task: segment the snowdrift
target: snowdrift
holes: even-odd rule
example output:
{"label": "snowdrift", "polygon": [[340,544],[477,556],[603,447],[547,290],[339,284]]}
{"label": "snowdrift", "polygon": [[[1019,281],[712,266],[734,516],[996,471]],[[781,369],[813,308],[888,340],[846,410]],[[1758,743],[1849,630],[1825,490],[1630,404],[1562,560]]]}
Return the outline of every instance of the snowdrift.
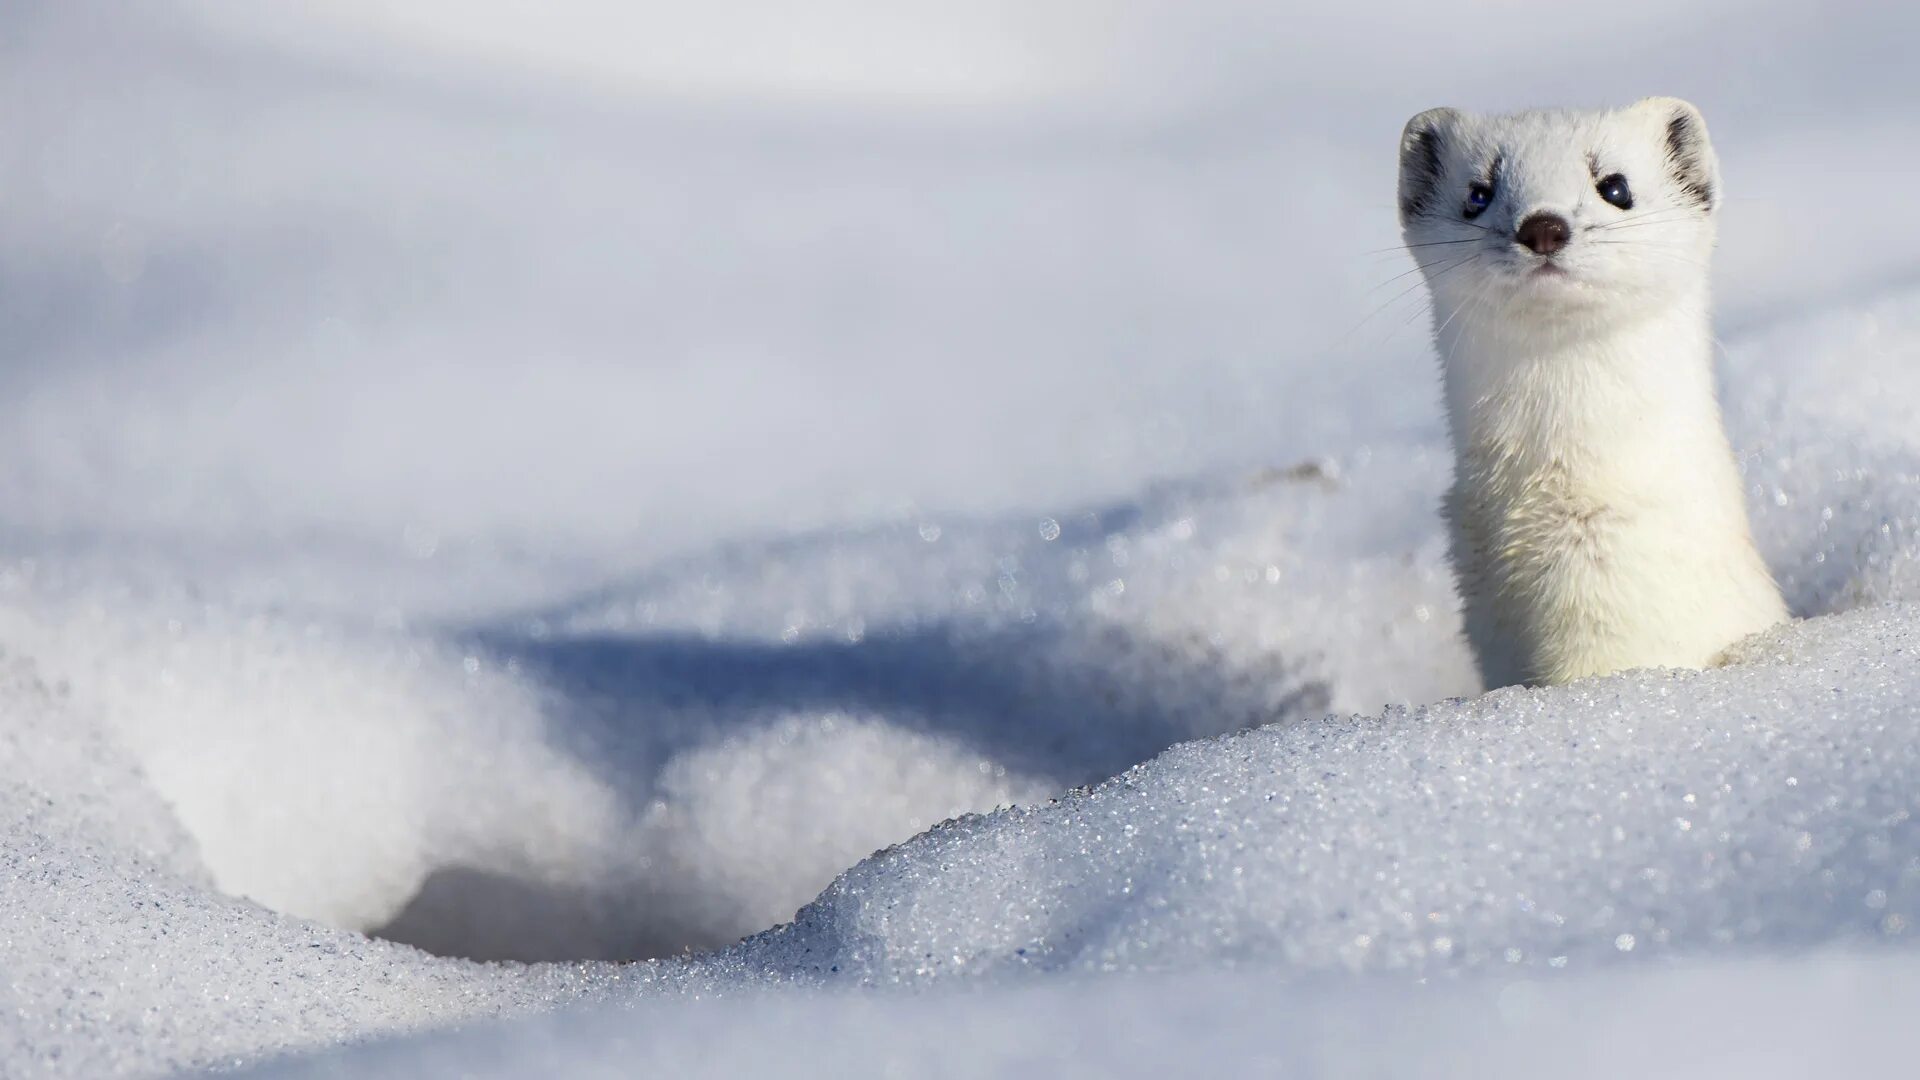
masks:
{"label": "snowdrift", "polygon": [[[1627,5],[1535,72],[1500,21],[1465,56],[1406,46],[1458,30],[1458,9],[1402,8],[1404,41],[1360,11],[1275,27],[1265,7],[1223,3],[1044,18],[1047,48],[1001,33],[999,7],[950,6],[941,41],[881,18],[855,39],[776,22],[747,31],[686,12],[652,51],[612,47],[587,16],[641,17],[579,0],[568,33],[538,39],[513,4],[462,4],[460,35],[363,7],[185,1],[128,11],[73,0],[0,13],[0,202],[0,973],[0,1074],[99,1077],[242,1065],[294,1075],[815,1072],[1146,1074],[1193,1068],[1537,1074],[1571,1054],[1598,1076],[1687,1062],[1753,1072],[1794,1061],[1884,1069],[1915,1000],[1920,711],[1920,296],[1907,281],[1920,225],[1825,198],[1838,159],[1863,178],[1912,176],[1911,86],[1858,59],[1860,43],[1909,41],[1913,15],[1867,7],[1727,20],[1714,6]],[[1396,295],[1390,192],[1350,181],[1387,172],[1391,135],[1435,85],[1510,105],[1518,78],[1537,101],[1681,91],[1706,104],[1733,184],[1721,268],[1724,397],[1759,541],[1801,621],[1751,642],[1735,666],[1480,695],[1461,641],[1434,508],[1450,469],[1413,293]],[[1769,94],[1791,76],[1805,107],[1783,110],[1708,56],[1771,56]],[[843,83],[841,47],[891,58]],[[1406,81],[1355,87],[1354,56]]]}
{"label": "snowdrift", "polygon": [[[1452,978],[1489,1001],[1517,978],[1547,997],[1636,1014],[1618,996],[1666,986],[1648,958],[1679,959],[1706,986],[1768,974],[1755,1009],[1795,1011],[1802,967],[1911,995],[1899,945],[1920,915],[1920,740],[1911,453],[1883,395],[1846,403],[1799,374],[1810,338],[1884,388],[1908,369],[1917,299],[1899,295],[1860,311],[1782,327],[1733,348],[1728,379],[1763,545],[1808,618],[1750,642],[1737,665],[1701,673],[1634,672],[1559,689],[1513,689],[1355,715],[1345,701],[1448,694],[1468,676],[1447,599],[1437,522],[1418,510],[1443,471],[1331,463],[1159,488],[1132,503],[1046,520],[923,523],[727,550],[585,598],[465,632],[340,638],[260,620],[141,623],[128,599],[82,601],[44,580],[13,582],[11,716],[7,898],[17,1059],[61,1074],[202,1064],[586,999],[622,1009],[532,1026],[513,1054],[476,1050],[510,1034],[406,1045],[314,1068],[414,1070],[479,1054],[505,1075],[545,1040],[565,1038],[581,1067],[622,1060],[622,1023],[677,1023],[682,993],[744,1000],[736,1019],[827,1007],[760,1001],[757,992],[900,986],[1009,987],[1004,1005],[967,1005],[993,1026],[1114,971],[1192,979],[1201,1002],[1239,995],[1257,969],[1261,1000],[1314,1017],[1414,994],[1407,979]],[[245,872],[282,889],[273,906],[465,955],[659,955],[792,921],[719,953],[644,964],[479,965],[315,925],[243,900]],[[266,773],[278,797],[221,811],[246,785],[189,765],[210,744]],[[935,1024],[945,1008],[859,999],[849,1014],[888,1024]],[[1278,1061],[1359,1061],[1318,1037],[1287,1045]],[[1146,982],[1083,991],[1143,1011]],[[259,713],[181,686],[254,696]],[[317,860],[323,826],[355,842]],[[275,857],[269,840],[315,831]],[[74,686],[47,690],[35,666]]]}

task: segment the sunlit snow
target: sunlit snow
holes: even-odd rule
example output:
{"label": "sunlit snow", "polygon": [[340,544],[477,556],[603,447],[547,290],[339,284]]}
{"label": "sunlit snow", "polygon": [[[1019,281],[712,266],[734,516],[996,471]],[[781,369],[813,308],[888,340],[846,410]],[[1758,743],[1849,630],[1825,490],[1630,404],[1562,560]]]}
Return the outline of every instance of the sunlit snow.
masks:
{"label": "sunlit snow", "polygon": [[[1226,1074],[1637,1075],[1685,1062],[1708,1074],[1888,1069],[1920,992],[1920,665],[1920,227],[1873,196],[1920,168],[1904,49],[1920,21],[1872,6],[1617,5],[1604,19],[1482,5],[1286,12],[1260,3],[831,5],[806,18],[747,6],[403,4],[58,1],[0,11],[0,1075],[96,1077],[249,1065],[277,1075],[1162,1075],[1199,1066]],[[1687,95],[1707,114],[1730,187],[1717,269],[1723,398],[1760,545],[1801,621],[1749,642],[1735,666],[1481,693],[1460,633],[1436,505],[1451,468],[1416,288],[1392,220],[1393,138],[1419,108],[1618,103],[1651,93]]]}

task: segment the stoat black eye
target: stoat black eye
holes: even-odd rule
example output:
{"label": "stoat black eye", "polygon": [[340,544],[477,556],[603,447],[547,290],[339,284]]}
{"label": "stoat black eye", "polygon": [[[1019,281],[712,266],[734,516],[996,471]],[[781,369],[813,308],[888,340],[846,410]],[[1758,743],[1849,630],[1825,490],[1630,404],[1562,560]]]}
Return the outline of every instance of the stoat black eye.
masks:
{"label": "stoat black eye", "polygon": [[1470,220],[1478,216],[1491,204],[1494,194],[1491,186],[1481,183],[1473,183],[1468,189],[1463,216]]}
{"label": "stoat black eye", "polygon": [[1596,189],[1604,200],[1622,210],[1632,209],[1633,198],[1626,179],[1623,175],[1615,173],[1602,178],[1596,183]]}

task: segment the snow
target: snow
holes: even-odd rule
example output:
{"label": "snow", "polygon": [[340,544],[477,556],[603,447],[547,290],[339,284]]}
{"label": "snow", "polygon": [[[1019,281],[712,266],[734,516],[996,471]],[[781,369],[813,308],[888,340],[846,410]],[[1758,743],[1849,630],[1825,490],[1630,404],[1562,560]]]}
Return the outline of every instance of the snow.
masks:
{"label": "snow", "polygon": [[777,1075],[803,1077],[1150,1077],[1224,1071],[1283,1076],[1607,1077],[1688,1073],[1760,1078],[1898,1073],[1910,1059],[1906,1027],[1920,993],[1911,959],[1838,954],[1786,961],[1753,959],[1671,968],[1620,969],[1586,979],[1491,978],[1429,986],[1322,981],[1305,993],[1264,973],[1225,971],[1143,978],[1057,979],[979,993],[768,995],[715,1000],[661,999],[479,1029],[431,1040],[375,1047],[252,1073],[283,1078],[444,1075],[476,1078],[563,1075],[574,1077]]}
{"label": "snow", "polygon": [[8,728],[0,753],[0,805],[5,821],[0,860],[0,939],[6,977],[6,1018],[0,1049],[9,1076],[149,1074],[174,1066],[256,1055],[267,1046],[350,1038],[364,1031],[524,1009],[576,996],[589,987],[623,980],[622,971],[557,967],[519,972],[454,962],[426,963],[411,949],[283,917],[215,891],[193,843],[96,715],[36,677],[27,663],[9,657],[0,687]]}
{"label": "snow", "polygon": [[[573,0],[542,21],[515,5],[178,3],[24,3],[0,15],[0,482],[0,1074],[107,1077],[248,1064],[278,1075],[876,1073],[1130,1075],[1184,1068],[1501,1075],[1886,1068],[1915,1000],[1920,584],[1920,293],[1911,285],[1917,226],[1845,195],[1912,175],[1910,81],[1860,55],[1910,38],[1914,16],[1866,6],[1758,16],[1713,4],[1616,6],[1605,23],[1513,22],[1491,7],[1277,16],[1263,4],[837,6],[832,18],[718,5],[697,13]],[[1681,92],[1705,107],[1732,185],[1718,267],[1725,403],[1761,546],[1803,621],[1752,643],[1739,666],[1480,695],[1461,641],[1434,508],[1450,468],[1414,292],[1392,245],[1391,136],[1417,108],[1624,99]]]}
{"label": "snow", "polygon": [[915,983],[959,975],[982,979],[1025,970],[1093,972],[1265,960],[1299,971],[1447,970],[1505,965],[1590,968],[1629,953],[1703,953],[1734,946],[1792,946],[1905,935],[1920,908],[1919,753],[1912,736],[1916,627],[1909,616],[1876,609],[1807,624],[1757,642],[1746,668],[1695,674],[1630,674],[1555,691],[1512,689],[1419,710],[1284,726],[1180,746],[1084,795],[952,823],[848,872],[787,929],[748,942],[741,962],[771,971],[821,970],[872,983]]}

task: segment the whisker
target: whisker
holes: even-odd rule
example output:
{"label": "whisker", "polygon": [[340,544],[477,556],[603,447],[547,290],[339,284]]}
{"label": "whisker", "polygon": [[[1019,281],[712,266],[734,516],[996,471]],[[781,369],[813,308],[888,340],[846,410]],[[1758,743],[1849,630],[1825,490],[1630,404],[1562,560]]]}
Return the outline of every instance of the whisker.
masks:
{"label": "whisker", "polygon": [[1393,336],[1410,325],[1423,314],[1433,312],[1431,297],[1425,306],[1418,306],[1383,338],[1381,344],[1391,340]]}
{"label": "whisker", "polygon": [[1424,248],[1482,242],[1480,237],[1470,237],[1461,239],[1425,242],[1414,244],[1401,245],[1364,252],[1360,254],[1367,255],[1387,254]]}
{"label": "whisker", "polygon": [[1483,284],[1480,288],[1476,289],[1473,294],[1456,306],[1452,313],[1436,327],[1434,333],[1437,340],[1452,322],[1471,303],[1475,302],[1486,293],[1488,287]]}
{"label": "whisker", "polygon": [[[1427,282],[1417,282],[1404,289],[1377,307],[1338,340],[1334,344],[1334,348],[1342,345],[1353,338],[1357,333],[1394,305]],[[1445,274],[1476,260],[1481,256],[1482,252],[1474,252],[1465,256],[1456,257],[1449,261],[1445,258],[1435,262],[1447,262],[1446,266],[1435,272],[1428,281],[1436,280]]]}
{"label": "whisker", "polygon": [[[1411,324],[1422,313],[1422,309],[1417,309],[1405,319],[1383,339],[1382,344],[1400,330]],[[1436,280],[1444,274],[1478,258],[1479,252],[1436,273],[1431,280]],[[1426,310],[1431,310],[1430,303]]]}
{"label": "whisker", "polygon": [[[1441,361],[1443,370],[1450,365],[1462,341],[1473,334],[1475,327],[1471,313],[1466,324],[1462,325],[1466,333],[1456,338]],[[1471,304],[1472,310],[1475,314],[1493,294],[1492,282],[1483,282],[1481,286],[1466,303]],[[1446,329],[1444,324],[1436,333],[1436,345],[1441,331]]]}
{"label": "whisker", "polygon": [[1628,214],[1618,221],[1631,221],[1665,214],[1684,213],[1692,213],[1696,212],[1695,208],[1687,206],[1668,206]]}
{"label": "whisker", "polygon": [[1620,244],[1647,247],[1682,248],[1691,246],[1683,242],[1669,239],[1662,239],[1656,236],[1631,238],[1589,238],[1584,242],[1595,244]]}
{"label": "whisker", "polygon": [[1605,231],[1645,224],[1657,224],[1695,215],[1699,212],[1689,207],[1670,207],[1629,216],[1606,224],[1588,226],[1591,231]]}
{"label": "whisker", "polygon": [[1409,275],[1449,261],[1451,259],[1461,257],[1457,255],[1445,255],[1420,264],[1416,259],[1416,264],[1413,268],[1394,275],[1367,290],[1362,296],[1370,296],[1374,293]]}
{"label": "whisker", "polygon": [[1674,245],[1657,242],[1624,240],[1590,240],[1589,243],[1598,244],[1633,246],[1642,249],[1642,254],[1666,258],[1710,272],[1710,267],[1705,263],[1687,256],[1673,249]]}
{"label": "whisker", "polygon": [[[1490,286],[1484,282],[1467,298],[1462,300],[1446,318],[1432,331],[1436,339],[1453,320],[1457,316],[1474,301],[1487,292]],[[1423,311],[1417,310],[1403,321],[1397,329],[1403,329],[1414,321]],[[1430,304],[1426,311],[1432,311]]]}
{"label": "whisker", "polygon": [[1482,253],[1476,252],[1435,273],[1432,280],[1436,280],[1447,273],[1479,258]]}
{"label": "whisker", "polygon": [[1448,224],[1473,228],[1489,232],[1491,227],[1458,217],[1444,217],[1431,213],[1419,215],[1422,219],[1444,221]]}
{"label": "whisker", "polygon": [[1671,218],[1666,220],[1625,223],[1611,226],[1597,227],[1588,231],[1608,232],[1620,230],[1671,225],[1686,220],[1682,218]]}

